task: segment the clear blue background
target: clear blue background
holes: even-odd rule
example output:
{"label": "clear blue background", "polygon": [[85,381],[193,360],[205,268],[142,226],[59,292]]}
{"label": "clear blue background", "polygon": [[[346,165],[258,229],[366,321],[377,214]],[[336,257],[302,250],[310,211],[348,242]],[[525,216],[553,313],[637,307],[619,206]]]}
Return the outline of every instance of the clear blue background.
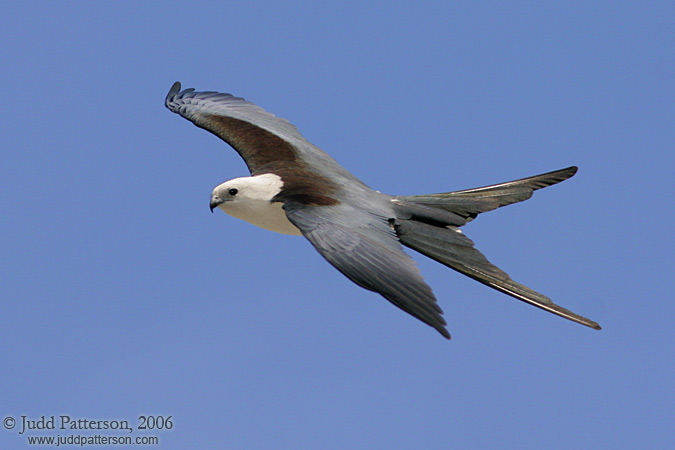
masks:
{"label": "clear blue background", "polygon": [[[74,417],[135,419],[140,414],[173,415],[174,429],[159,433],[162,448],[231,449],[665,448],[673,443],[673,256],[674,80],[672,2],[267,2],[217,1],[199,2],[9,2],[0,17],[0,137],[0,289],[0,416],[70,414]],[[421,256],[415,258],[444,309],[453,338],[450,342],[372,293],[356,287],[326,263],[304,239],[272,234],[208,209],[210,190],[222,181],[249,174],[237,154],[218,139],[163,108],[164,96],[176,79],[185,87],[234,92],[293,122],[308,139],[325,150],[374,189],[393,194],[419,194],[478,187],[578,164],[580,171],[572,180],[539,192],[531,200],[481,216],[464,230],[488,257],[517,280],[543,292],[562,305],[602,323],[604,330],[598,333],[508,298]],[[0,448],[25,448],[25,438],[0,428]]]}

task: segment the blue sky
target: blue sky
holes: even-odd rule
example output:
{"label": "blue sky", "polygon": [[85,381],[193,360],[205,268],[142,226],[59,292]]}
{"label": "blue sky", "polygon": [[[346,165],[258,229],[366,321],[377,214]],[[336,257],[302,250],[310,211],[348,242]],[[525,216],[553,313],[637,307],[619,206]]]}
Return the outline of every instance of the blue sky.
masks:
{"label": "blue sky", "polygon": [[[220,2],[12,2],[0,15],[1,113],[0,319],[1,417],[68,415],[79,418],[136,420],[142,414],[173,416],[173,430],[158,432],[162,448],[308,449],[589,448],[664,448],[673,443],[673,235],[673,5],[669,2]],[[569,181],[536,193],[531,200],[483,215],[464,229],[488,258],[517,280],[552,297],[557,303],[600,322],[605,329],[595,332],[516,301],[419,255],[414,257],[443,307],[453,338],[450,342],[374,294],[356,287],[326,263],[303,238],[272,234],[207,208],[213,186],[248,172],[232,148],[163,108],[164,96],[175,80],[199,90],[217,90],[242,96],[297,125],[300,131],[373,188],[392,194],[419,194],[473,188],[578,164],[580,172]],[[26,440],[15,431],[0,429],[0,448],[25,448]]]}

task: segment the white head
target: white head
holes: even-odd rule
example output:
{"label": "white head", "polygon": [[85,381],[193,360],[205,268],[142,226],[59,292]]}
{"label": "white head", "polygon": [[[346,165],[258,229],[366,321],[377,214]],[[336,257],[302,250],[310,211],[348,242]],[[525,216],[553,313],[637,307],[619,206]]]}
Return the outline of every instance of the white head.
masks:
{"label": "white head", "polygon": [[262,228],[284,234],[301,235],[300,231],[288,219],[280,202],[272,202],[272,200],[281,190],[283,183],[278,175],[268,173],[256,176],[232,179],[214,188],[211,196],[210,207],[212,211],[217,207],[228,214]]}
{"label": "white head", "polygon": [[243,202],[254,201],[265,201],[270,202],[280,191],[283,184],[279,176],[272,174],[265,174],[256,176],[236,178],[225,182],[215,188],[212,193],[210,206],[212,211],[216,206],[227,212],[226,208]]}

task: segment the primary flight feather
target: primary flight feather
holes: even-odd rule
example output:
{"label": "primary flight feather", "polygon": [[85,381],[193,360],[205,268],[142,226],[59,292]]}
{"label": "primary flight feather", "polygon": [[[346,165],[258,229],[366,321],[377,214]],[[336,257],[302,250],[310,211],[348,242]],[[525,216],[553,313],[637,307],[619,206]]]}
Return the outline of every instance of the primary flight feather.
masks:
{"label": "primary flight feather", "polygon": [[306,140],[292,124],[239,97],[216,92],[197,92],[192,89],[181,90],[181,83],[175,82],[164,101],[167,108],[223,139],[237,151],[247,164],[251,176],[230,180],[216,187],[212,194],[210,206],[265,229],[289,235],[303,235],[328,262],[359,286],[378,293],[398,307],[434,328],[446,338],[450,336],[433,292],[423,279],[414,262],[403,249],[404,245],[501,292],[560,316],[598,330],[599,324],[557,305],[547,297],[516,282],[489,261],[459,229],[481,213],[530,198],[534,191],[560,182],[574,175],[578,168],[571,167],[523,179],[475,189],[419,196],[390,196],[373,190],[351,174],[326,153]]}

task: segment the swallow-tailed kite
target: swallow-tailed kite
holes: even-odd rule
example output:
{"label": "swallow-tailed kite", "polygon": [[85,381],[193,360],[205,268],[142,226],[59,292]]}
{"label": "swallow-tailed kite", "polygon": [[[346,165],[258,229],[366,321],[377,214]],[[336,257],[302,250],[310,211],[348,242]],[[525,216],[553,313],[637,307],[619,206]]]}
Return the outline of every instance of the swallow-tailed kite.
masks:
{"label": "swallow-tailed kite", "polygon": [[396,306],[434,328],[446,338],[450,338],[441,310],[431,289],[425,282],[414,262],[403,250],[404,245],[486,285],[544,310],[595,329],[602,329],[597,323],[553,303],[551,299],[516,282],[489,261],[459,229],[481,213],[530,198],[534,191],[566,180],[577,172],[576,166],[514,181],[468,190],[427,195],[391,196],[373,190],[350,173],[326,153],[306,140],[292,124],[241,98],[219,92],[196,92],[192,89],[181,90],[181,83],[175,82],[164,101],[167,108],[222,139],[235,149],[245,161],[252,176],[233,179],[218,186],[213,190],[210,203],[211,210],[217,207],[229,214],[263,228],[283,234],[304,236],[327,261],[357,285],[380,294]]}

